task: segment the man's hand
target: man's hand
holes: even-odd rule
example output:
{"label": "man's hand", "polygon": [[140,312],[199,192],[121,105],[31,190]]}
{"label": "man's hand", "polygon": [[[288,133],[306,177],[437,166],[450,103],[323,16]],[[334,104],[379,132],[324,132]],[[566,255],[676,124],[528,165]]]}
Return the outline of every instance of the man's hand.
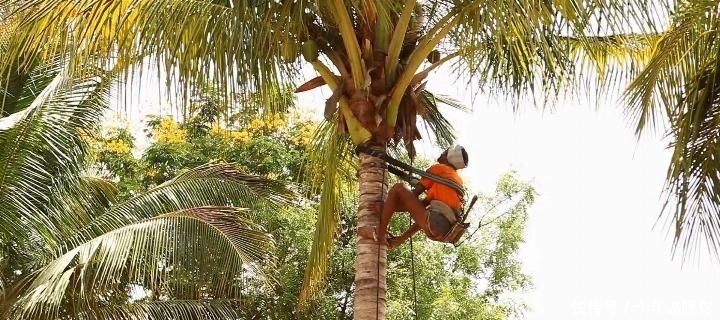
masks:
{"label": "man's hand", "polygon": [[417,184],[413,189],[412,191],[415,196],[418,197],[426,190],[425,187],[420,184]]}

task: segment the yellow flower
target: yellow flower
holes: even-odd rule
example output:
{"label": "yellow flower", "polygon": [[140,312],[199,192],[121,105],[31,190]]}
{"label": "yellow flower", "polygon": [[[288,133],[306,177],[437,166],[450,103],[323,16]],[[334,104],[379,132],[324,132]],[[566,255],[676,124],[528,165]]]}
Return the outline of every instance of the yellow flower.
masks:
{"label": "yellow flower", "polygon": [[310,147],[311,142],[316,129],[316,123],[306,122],[298,124],[297,128],[293,131],[291,136],[289,137],[290,141],[296,145],[302,148],[306,148]]}
{"label": "yellow flower", "polygon": [[159,142],[174,143],[186,143],[186,130],[180,128],[179,124],[171,118],[163,118],[155,130],[156,137]]}
{"label": "yellow flower", "polygon": [[158,171],[157,169],[153,168],[149,168],[146,170],[146,174],[150,177],[155,177],[157,175]]}
{"label": "yellow flower", "polygon": [[105,144],[105,148],[109,151],[118,154],[125,154],[130,153],[130,147],[126,142],[118,140],[111,140]]}
{"label": "yellow flower", "polygon": [[218,123],[213,123],[211,127],[209,132],[211,135],[215,135],[220,136],[224,134],[224,130],[220,127]]}
{"label": "yellow flower", "polygon": [[230,132],[230,136],[233,141],[236,142],[243,143],[247,142],[251,140],[251,136],[248,132],[243,130],[244,131],[236,131]]}

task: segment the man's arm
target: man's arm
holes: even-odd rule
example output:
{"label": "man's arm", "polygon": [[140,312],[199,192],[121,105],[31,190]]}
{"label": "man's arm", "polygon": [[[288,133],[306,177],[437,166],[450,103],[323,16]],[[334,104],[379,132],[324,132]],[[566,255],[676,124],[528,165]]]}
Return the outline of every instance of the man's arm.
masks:
{"label": "man's arm", "polygon": [[418,197],[423,193],[424,193],[426,189],[423,185],[418,183],[418,184],[415,185],[412,191],[415,196]]}
{"label": "man's arm", "polygon": [[[417,184],[413,189],[412,191],[415,196],[418,197],[426,191],[426,189],[423,185],[419,184]],[[428,202],[426,198],[420,200],[422,202],[424,206],[428,206],[429,205],[429,201]]]}

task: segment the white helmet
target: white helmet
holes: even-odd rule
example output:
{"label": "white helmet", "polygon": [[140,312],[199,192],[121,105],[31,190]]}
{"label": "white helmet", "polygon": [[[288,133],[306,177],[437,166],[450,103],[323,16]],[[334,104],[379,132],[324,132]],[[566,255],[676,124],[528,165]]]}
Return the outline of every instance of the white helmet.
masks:
{"label": "white helmet", "polygon": [[462,169],[467,166],[467,162],[463,156],[463,152],[465,151],[463,147],[459,145],[454,145],[447,149],[447,159],[449,163],[457,169]]}

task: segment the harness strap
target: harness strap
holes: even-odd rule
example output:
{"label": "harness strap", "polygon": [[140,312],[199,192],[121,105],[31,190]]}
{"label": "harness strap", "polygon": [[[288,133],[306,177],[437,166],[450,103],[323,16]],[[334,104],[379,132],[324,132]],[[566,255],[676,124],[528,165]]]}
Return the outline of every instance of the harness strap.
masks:
{"label": "harness strap", "polygon": [[[457,192],[460,197],[464,199],[465,195],[465,188],[461,186],[452,180],[429,173],[423,170],[418,169],[393,158],[386,153],[380,150],[367,147],[363,145],[358,145],[356,148],[356,152],[360,153],[361,152],[381,159],[391,165],[395,166],[431,180],[445,185],[453,189]],[[409,182],[413,179],[412,175],[396,168],[388,167],[388,171],[396,175],[402,179]]]}

